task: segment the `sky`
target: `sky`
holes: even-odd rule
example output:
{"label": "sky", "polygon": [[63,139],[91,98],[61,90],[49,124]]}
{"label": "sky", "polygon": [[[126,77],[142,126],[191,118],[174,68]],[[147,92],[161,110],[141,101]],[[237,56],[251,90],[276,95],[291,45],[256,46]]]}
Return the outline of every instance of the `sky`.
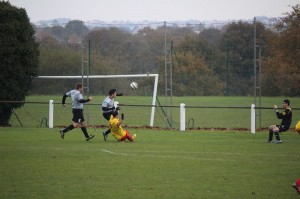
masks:
{"label": "sky", "polygon": [[60,18],[67,18],[73,20],[78,20],[87,21],[91,20],[112,21],[141,21],[145,20],[152,21],[171,21],[198,20],[202,21],[209,20],[248,20],[258,16],[275,17],[283,17],[285,12],[289,12],[293,9],[289,5],[293,6],[300,3],[300,0],[7,0],[13,5],[18,7],[25,8],[29,17],[31,22],[36,22],[42,20],[50,20]]}

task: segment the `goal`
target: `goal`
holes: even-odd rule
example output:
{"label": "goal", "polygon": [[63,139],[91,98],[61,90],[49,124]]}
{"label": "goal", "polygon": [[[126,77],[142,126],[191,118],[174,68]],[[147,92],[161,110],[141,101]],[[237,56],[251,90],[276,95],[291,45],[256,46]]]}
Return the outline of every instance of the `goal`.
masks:
{"label": "goal", "polygon": [[[57,82],[58,81],[72,79],[81,81],[85,85],[85,94],[100,94],[107,95],[109,88],[117,88],[117,92],[124,92],[125,96],[128,94],[131,96],[139,96],[143,94],[151,95],[152,99],[152,102],[147,104],[136,104],[133,102],[130,103],[131,106],[136,106],[134,105],[140,106],[144,105],[151,108],[151,110],[149,126],[152,127],[154,126],[154,122],[156,101],[157,95],[158,80],[159,74],[150,74],[141,74],[119,75],[88,75],[82,76],[38,76],[36,80],[42,80],[49,82],[53,81]],[[140,87],[136,90],[131,90],[129,85],[131,81],[141,82],[143,83],[139,83]],[[54,124],[53,123],[53,112],[49,114],[49,128],[53,128]],[[64,85],[59,87],[64,87],[64,92],[68,92],[68,89],[72,89],[74,87],[68,87]],[[49,107],[49,110],[54,110]],[[39,82],[38,85],[42,85]],[[122,101],[120,104],[124,104]],[[53,90],[57,90],[57,88]],[[62,93],[62,91],[59,92]]]}

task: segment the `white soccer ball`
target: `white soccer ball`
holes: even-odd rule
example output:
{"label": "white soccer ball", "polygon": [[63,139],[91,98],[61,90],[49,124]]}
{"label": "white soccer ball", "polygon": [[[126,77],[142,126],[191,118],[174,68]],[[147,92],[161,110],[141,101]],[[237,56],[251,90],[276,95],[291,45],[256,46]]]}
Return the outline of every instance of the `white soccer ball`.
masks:
{"label": "white soccer ball", "polygon": [[130,83],[131,90],[132,89],[134,90],[138,88],[138,84],[135,82],[134,82]]}

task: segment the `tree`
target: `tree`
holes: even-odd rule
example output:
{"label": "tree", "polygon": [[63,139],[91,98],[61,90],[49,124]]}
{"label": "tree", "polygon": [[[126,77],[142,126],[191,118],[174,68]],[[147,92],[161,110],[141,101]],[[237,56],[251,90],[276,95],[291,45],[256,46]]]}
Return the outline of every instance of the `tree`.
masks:
{"label": "tree", "polygon": [[299,88],[300,80],[299,74],[300,74],[300,31],[300,4],[296,4],[298,5],[292,6],[292,11],[289,13],[285,13],[286,16],[282,18],[277,22],[276,27],[277,32],[274,33],[270,38],[270,42],[272,53],[272,57],[264,60],[263,65],[263,75],[266,77],[262,83],[264,87],[263,86],[263,91],[270,95],[275,96],[273,95],[299,96],[300,94]]}
{"label": "tree", "polygon": [[68,22],[65,27],[65,29],[64,36],[66,41],[69,41],[69,37],[72,35],[76,35],[78,37],[78,41],[76,42],[82,42],[83,37],[87,34],[89,30],[88,29],[84,24],[82,21],[77,20],[73,20],[73,21]]}
{"label": "tree", "polygon": [[[195,35],[191,35],[191,37],[187,37],[173,48],[173,66],[172,70],[173,80],[173,94],[178,96],[197,95],[201,96],[202,95],[208,96],[209,95],[222,95],[223,93],[224,86],[217,76],[212,68],[208,64],[212,58],[213,54],[213,49],[202,37]],[[163,78],[164,74],[164,67],[160,67],[160,73]],[[162,56],[161,61],[161,65],[163,66],[164,59]],[[164,85],[164,82],[160,80],[160,84]]]}
{"label": "tree", "polygon": [[[31,25],[25,9],[12,6],[9,2],[0,1],[0,42],[1,46],[0,51],[0,68],[1,72],[0,77],[0,84],[2,88],[0,97],[0,101],[23,101],[28,93],[33,77],[37,76],[38,64],[38,45],[34,39],[34,31]],[[9,125],[9,120],[13,109],[21,107],[22,103],[0,103],[0,125]]]}
{"label": "tree", "polygon": [[208,28],[210,29],[204,29],[200,34],[200,36],[204,37],[207,42],[212,45],[216,47],[219,45],[221,37],[221,31],[218,29],[212,28]]}
{"label": "tree", "polygon": [[[62,42],[57,41],[56,38],[49,35],[44,36],[46,37],[42,37],[38,40],[39,44],[39,75],[43,76],[44,75],[76,75],[81,74],[81,46],[75,46]],[[74,86],[74,80],[64,79],[57,81],[57,79],[50,80],[40,79],[35,79],[29,94],[60,94],[65,92],[64,88]]]}
{"label": "tree", "polygon": [[174,89],[173,93],[178,96],[183,95],[207,96],[214,95],[218,96],[223,94],[224,86],[215,74],[213,70],[209,66],[205,64],[204,57],[196,53],[189,51],[184,52],[180,51],[176,53],[176,63],[173,69],[173,85],[174,83],[173,89]]}
{"label": "tree", "polygon": [[51,32],[55,38],[59,41],[63,41],[64,29],[62,26],[55,26],[51,28]]}
{"label": "tree", "polygon": [[[236,23],[231,23],[226,26],[222,35],[220,42],[220,47],[222,51],[226,54],[226,60],[223,61],[226,65],[226,73],[223,73],[222,80],[226,80],[229,87],[230,93],[234,95],[248,95],[252,93],[253,75],[254,71],[253,66],[253,50],[254,36],[253,32],[254,28],[253,24],[245,22],[240,21]],[[268,37],[271,33],[265,27],[262,23],[256,22],[257,38],[257,43],[262,49],[262,56],[267,56],[267,46]]]}

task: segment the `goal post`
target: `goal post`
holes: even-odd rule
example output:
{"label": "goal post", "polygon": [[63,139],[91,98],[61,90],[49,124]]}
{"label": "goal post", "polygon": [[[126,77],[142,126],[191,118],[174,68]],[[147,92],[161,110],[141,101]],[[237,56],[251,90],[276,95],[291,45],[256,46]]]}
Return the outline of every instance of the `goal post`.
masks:
{"label": "goal post", "polygon": [[255,134],[256,128],[256,119],[255,106],[253,103],[251,106],[251,133],[254,134]]}
{"label": "goal post", "polygon": [[125,78],[144,77],[150,77],[154,78],[154,84],[152,98],[152,105],[151,109],[150,122],[149,126],[153,127],[154,126],[154,122],[155,110],[157,94],[158,80],[159,75],[157,74],[152,74],[146,73],[148,74],[138,74],[120,75],[87,75],[81,76],[83,75],[73,76],[39,76],[35,78],[40,79],[96,79],[115,78]]}

